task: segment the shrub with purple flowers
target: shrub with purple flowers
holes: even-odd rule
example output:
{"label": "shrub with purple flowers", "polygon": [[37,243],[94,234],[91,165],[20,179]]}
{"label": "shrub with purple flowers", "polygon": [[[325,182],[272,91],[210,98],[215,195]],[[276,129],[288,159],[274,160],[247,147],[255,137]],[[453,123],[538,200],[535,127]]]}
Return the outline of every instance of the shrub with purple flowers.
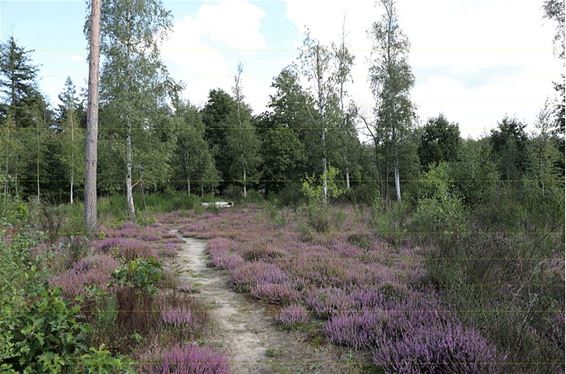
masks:
{"label": "shrub with purple flowers", "polygon": [[291,328],[299,326],[308,322],[309,320],[309,314],[307,310],[303,306],[294,304],[296,305],[290,305],[281,309],[278,315],[277,320],[280,324],[286,327]]}
{"label": "shrub with purple flowers", "polygon": [[427,373],[488,373],[496,371],[496,353],[494,348],[474,330],[466,329],[459,323],[452,323],[442,328],[438,326],[419,327],[411,331],[398,340],[382,338],[377,342],[377,347],[373,352],[373,358],[375,363],[391,373],[404,373],[408,374]]}
{"label": "shrub with purple flowers", "polygon": [[229,368],[228,361],[226,357],[209,348],[195,345],[189,345],[181,347],[172,347],[162,353],[157,359],[158,363],[148,365],[144,368],[144,372],[151,374],[180,374],[184,373],[213,374],[229,374]]}
{"label": "shrub with purple flowers", "polygon": [[174,326],[189,326],[193,323],[193,319],[191,311],[186,309],[168,309],[170,310],[165,310],[161,312],[161,318],[163,323],[167,325]]}
{"label": "shrub with purple flowers", "polygon": [[329,319],[325,325],[325,333],[332,342],[342,345],[350,346],[356,349],[369,348],[375,343],[376,335],[376,330],[380,329],[380,324],[383,318],[382,312],[369,310],[353,311],[340,313]]}
{"label": "shrub with purple flowers", "polygon": [[297,301],[300,297],[300,293],[295,289],[288,283],[279,284],[277,283],[259,283],[251,288],[251,294],[255,297],[266,302],[274,304],[286,304]]}
{"label": "shrub with purple flowers", "polygon": [[108,255],[94,255],[82,259],[73,265],[69,270],[62,274],[51,279],[50,282],[51,287],[58,287],[62,289],[62,294],[67,298],[73,298],[82,294],[89,288],[95,287],[101,289],[107,289],[112,273],[118,266],[118,262]]}
{"label": "shrub with purple flowers", "polygon": [[231,275],[232,283],[237,290],[244,291],[249,291],[254,286],[259,283],[283,283],[288,281],[288,277],[280,268],[275,265],[260,261],[256,261],[258,262],[246,263],[234,269]]}

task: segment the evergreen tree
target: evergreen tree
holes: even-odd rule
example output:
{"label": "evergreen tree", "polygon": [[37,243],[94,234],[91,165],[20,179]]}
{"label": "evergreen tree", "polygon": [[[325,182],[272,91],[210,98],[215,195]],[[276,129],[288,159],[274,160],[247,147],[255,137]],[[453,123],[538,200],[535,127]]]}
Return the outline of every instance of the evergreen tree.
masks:
{"label": "evergreen tree", "polygon": [[70,203],[73,204],[75,195],[75,187],[83,183],[79,183],[83,179],[85,162],[84,157],[84,152],[85,136],[84,129],[80,127],[78,114],[79,106],[79,100],[76,93],[76,89],[71,79],[68,76],[65,82],[65,87],[58,97],[62,104],[59,105],[59,121],[61,132],[59,135],[61,143],[61,149],[59,154],[61,162],[65,166],[66,174],[69,184],[69,195]]}
{"label": "evergreen tree", "polygon": [[460,133],[458,124],[449,122],[441,113],[439,116],[428,120],[422,130],[418,151],[421,167],[422,169],[426,169],[443,161],[455,161],[458,155],[458,150],[460,143]]}
{"label": "evergreen tree", "polygon": [[221,179],[225,182],[220,184],[221,191],[225,189],[226,185],[230,177],[230,170],[231,160],[228,154],[224,150],[227,143],[228,125],[228,116],[236,109],[236,104],[233,98],[227,93],[220,89],[214,89],[209,92],[208,100],[202,111],[202,119],[205,126],[205,137],[208,143]]}
{"label": "evergreen tree", "polygon": [[37,67],[31,61],[31,56],[32,51],[26,49],[18,45],[12,35],[5,43],[0,44],[0,91],[3,95],[0,109],[3,116],[7,116],[10,111],[12,114],[12,118],[17,128],[33,126],[30,120],[30,115],[32,103],[37,99],[38,94],[36,88]]}

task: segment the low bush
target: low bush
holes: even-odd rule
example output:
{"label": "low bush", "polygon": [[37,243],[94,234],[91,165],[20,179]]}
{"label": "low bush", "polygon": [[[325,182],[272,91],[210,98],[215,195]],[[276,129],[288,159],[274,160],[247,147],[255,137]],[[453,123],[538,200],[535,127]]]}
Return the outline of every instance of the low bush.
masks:
{"label": "low bush", "polygon": [[305,324],[309,321],[309,314],[307,310],[303,306],[294,304],[296,305],[290,305],[281,309],[278,315],[277,319],[278,323],[282,325],[287,328],[296,328],[301,326]]}
{"label": "low bush", "polygon": [[125,264],[119,267],[113,272],[112,277],[115,285],[132,287],[132,288],[146,292],[153,293],[157,290],[157,285],[163,276],[163,271],[161,263],[155,257],[151,257],[147,258],[139,258],[132,260]]}
{"label": "low bush", "polygon": [[154,359],[157,363],[153,364],[146,364],[143,371],[148,374],[185,373],[214,374],[228,374],[229,370],[228,361],[226,357],[208,348],[195,345],[189,345],[185,346],[179,346],[170,348],[164,351]]}

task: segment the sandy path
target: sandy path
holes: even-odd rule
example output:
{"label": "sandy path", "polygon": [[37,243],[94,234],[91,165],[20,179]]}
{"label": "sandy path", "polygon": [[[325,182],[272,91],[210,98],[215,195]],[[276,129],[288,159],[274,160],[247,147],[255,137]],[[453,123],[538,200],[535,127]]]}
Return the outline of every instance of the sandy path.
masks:
{"label": "sandy path", "polygon": [[215,346],[230,356],[232,373],[340,373],[357,371],[338,363],[340,354],[337,348],[328,344],[314,346],[304,341],[304,335],[297,332],[286,332],[277,328],[263,306],[250,300],[246,295],[233,292],[229,287],[229,277],[226,272],[207,267],[208,257],[205,251],[206,241],[190,238],[183,238],[185,242],[176,260],[181,272],[180,276],[181,286],[188,285],[197,290],[195,297],[205,304],[210,306],[209,313],[213,329],[207,340],[208,345]]}

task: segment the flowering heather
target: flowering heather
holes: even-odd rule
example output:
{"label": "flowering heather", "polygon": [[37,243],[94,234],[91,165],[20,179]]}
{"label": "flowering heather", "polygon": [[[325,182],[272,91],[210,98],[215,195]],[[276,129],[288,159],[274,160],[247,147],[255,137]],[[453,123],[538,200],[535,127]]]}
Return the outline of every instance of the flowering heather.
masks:
{"label": "flowering heather", "polygon": [[247,290],[259,283],[283,283],[288,281],[288,277],[280,268],[275,265],[260,261],[255,262],[246,263],[234,269],[231,275],[232,282],[235,288],[239,290]]}
{"label": "flowering heather", "polygon": [[307,310],[303,306],[297,305],[291,305],[281,309],[278,315],[277,320],[281,325],[288,327],[293,327],[298,325],[307,323],[309,320],[309,314]]}
{"label": "flowering heather", "polygon": [[193,322],[192,314],[190,310],[182,309],[172,309],[166,310],[161,312],[161,318],[163,322],[167,325],[178,326],[191,326]]}
{"label": "flowering heather", "polygon": [[466,329],[459,323],[452,323],[440,328],[436,326],[420,327],[411,331],[398,340],[385,339],[381,338],[373,352],[373,358],[375,363],[383,367],[388,372],[414,374],[426,372],[431,373],[487,373],[495,371],[496,357],[496,350],[474,330]]}
{"label": "flowering heather", "polygon": [[195,345],[188,345],[183,347],[172,347],[162,353],[157,359],[159,363],[146,366],[144,372],[151,374],[207,374],[229,374],[229,368],[228,361],[226,357],[209,348]]}
{"label": "flowering heather", "polygon": [[315,289],[310,289],[305,292],[305,300],[308,305],[315,313],[319,318],[327,318],[341,311],[346,311],[355,307],[355,301],[343,289],[337,288],[319,288]]}
{"label": "flowering heather", "polygon": [[264,301],[275,304],[287,304],[293,302],[298,301],[300,297],[300,293],[289,284],[287,283],[282,284],[274,283],[259,283],[251,288],[251,294],[255,297]]}
{"label": "flowering heather", "polygon": [[224,210],[217,214],[207,213],[201,216],[179,217],[172,221],[187,235],[211,239],[206,248],[215,267],[229,270],[235,290],[250,292],[253,296],[270,303],[296,303],[282,309],[276,320],[285,327],[308,322],[311,315],[300,303],[304,303],[314,316],[325,320],[323,331],[332,343],[373,351],[374,362],[389,372],[489,372],[491,367],[479,362],[493,362],[496,352],[477,332],[465,329],[456,316],[449,312],[436,293],[426,288],[428,280],[422,251],[412,248],[396,249],[372,235],[373,229],[366,224],[368,217],[348,209],[340,229],[302,241],[298,226],[302,220],[289,219],[287,225],[282,226],[267,219],[262,211],[254,207]]}
{"label": "flowering heather", "polygon": [[122,238],[110,238],[106,239],[94,241],[93,248],[98,252],[109,253],[116,249],[115,254],[126,259],[133,259],[139,257],[157,257],[155,249],[150,247],[148,243],[138,239]]}
{"label": "flowering heather", "polygon": [[66,272],[50,280],[49,284],[53,287],[61,287],[64,297],[73,298],[84,293],[87,287],[97,287],[102,289],[106,289],[111,278],[112,273],[118,266],[118,262],[108,255],[94,255],[83,259],[76,263]]}
{"label": "flowering heather", "polygon": [[232,270],[239,266],[245,262],[243,258],[236,254],[232,255],[226,254],[228,255],[212,256],[212,262],[215,267],[222,269]]}
{"label": "flowering heather", "polygon": [[162,247],[160,248],[159,253],[161,255],[167,257],[176,257],[180,248],[179,246],[173,243],[164,243]]}
{"label": "flowering heather", "polygon": [[380,322],[383,318],[382,314],[378,311],[369,310],[365,310],[360,312],[343,312],[334,316],[325,323],[325,333],[332,342],[342,345],[350,346],[356,349],[369,348],[375,343],[376,335],[376,330],[380,328]]}

